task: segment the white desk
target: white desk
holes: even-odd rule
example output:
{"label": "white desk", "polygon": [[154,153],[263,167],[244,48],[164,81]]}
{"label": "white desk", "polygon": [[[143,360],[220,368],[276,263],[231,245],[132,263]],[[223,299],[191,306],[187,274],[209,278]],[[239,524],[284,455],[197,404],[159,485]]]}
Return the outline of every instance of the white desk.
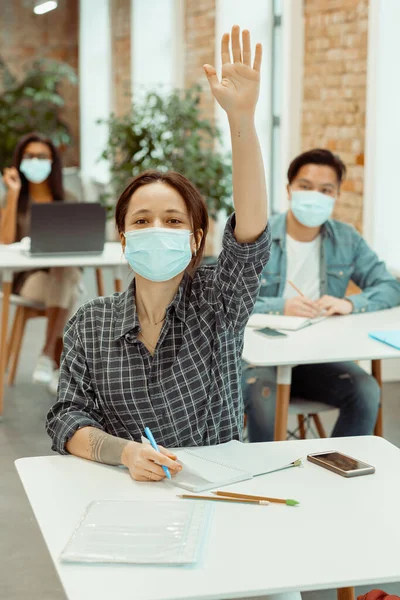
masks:
{"label": "white desk", "polygon": [[57,456],[19,459],[16,466],[68,599],[75,600],[122,598],[138,600],[201,600],[241,598],[281,592],[342,588],[340,598],[352,598],[349,586],[400,581],[400,521],[398,517],[400,490],[400,450],[381,438],[370,436],[358,438],[324,439],[244,445],[247,453],[265,456],[265,464],[287,463],[314,451],[336,449],[375,465],[377,474],[348,480],[307,462],[304,468],[295,468],[230,486],[231,490],[281,497],[292,497],[302,502],[296,509],[280,505],[261,506],[217,503],[201,564],[190,568],[110,565],[85,566],[59,563],[59,556],[86,507],[92,500],[177,500],[178,488],[172,489],[162,483],[139,483],[132,481],[125,470],[96,464],[78,458]]}
{"label": "white desk", "polygon": [[[243,358],[251,364],[262,366],[278,366],[277,381],[277,405],[275,427],[275,440],[286,440],[288,412],[292,367],[301,364],[311,364],[344,361],[373,360],[373,372],[380,384],[380,359],[400,358],[400,351],[370,338],[367,334],[374,330],[400,328],[400,307],[393,309],[371,313],[357,314],[341,317],[332,317],[314,325],[295,332],[289,332],[286,338],[268,338],[257,333],[251,328],[246,328]],[[380,428],[381,414],[378,421],[377,433],[381,434]]]}
{"label": "white desk", "polygon": [[[0,272],[2,276],[2,289],[3,293],[1,327],[0,352],[0,415],[2,414],[3,408],[4,380],[7,356],[7,338],[9,311],[9,306],[13,275],[16,272],[33,270],[42,268],[67,267],[92,267],[97,268],[110,267],[114,269],[114,275],[116,290],[121,292],[121,266],[126,264],[120,244],[116,242],[109,242],[105,244],[103,253],[98,255],[66,256],[32,257],[24,250],[11,247],[0,246]],[[97,272],[97,280],[99,295],[104,295],[104,291],[100,272]]]}

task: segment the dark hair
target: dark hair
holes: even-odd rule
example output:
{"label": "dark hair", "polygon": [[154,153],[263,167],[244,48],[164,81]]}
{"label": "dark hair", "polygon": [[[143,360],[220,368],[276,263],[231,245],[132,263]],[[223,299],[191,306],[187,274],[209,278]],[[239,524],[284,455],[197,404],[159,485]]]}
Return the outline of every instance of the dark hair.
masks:
{"label": "dark hair", "polygon": [[193,259],[190,266],[194,270],[201,262],[205,247],[205,243],[209,225],[208,212],[203,197],[194,185],[184,176],[174,171],[162,172],[155,170],[147,170],[135,177],[122,193],[117,203],[115,215],[116,225],[120,234],[125,231],[125,220],[128,207],[131,198],[135,191],[143,186],[159,182],[169,186],[176,190],[182,197],[186,205],[193,229],[194,235],[200,228],[203,232],[203,236],[195,257]]}
{"label": "dark hair", "polygon": [[18,169],[21,180],[21,189],[18,202],[18,213],[23,213],[28,209],[29,195],[29,183],[26,177],[20,170],[20,166],[25,149],[31,142],[39,142],[47,145],[51,151],[52,159],[52,169],[48,179],[50,190],[54,201],[64,201],[64,192],[62,178],[62,166],[60,154],[51,140],[40,133],[32,132],[22,137],[15,148],[13,160],[13,165]]}
{"label": "dark hair", "polygon": [[339,186],[341,185],[346,175],[346,166],[338,155],[334,155],[330,150],[317,148],[305,152],[296,157],[290,164],[287,175],[289,184],[293,181],[302,167],[308,164],[324,165],[332,168],[336,174]]}

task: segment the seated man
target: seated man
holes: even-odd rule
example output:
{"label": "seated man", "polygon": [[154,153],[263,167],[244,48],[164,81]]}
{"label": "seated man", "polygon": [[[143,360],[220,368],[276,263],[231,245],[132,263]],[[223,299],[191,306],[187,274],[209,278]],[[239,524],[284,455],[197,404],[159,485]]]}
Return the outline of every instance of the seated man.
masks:
{"label": "seated man", "polygon": [[[288,171],[288,190],[290,205],[288,212],[271,217],[272,241],[271,256],[262,276],[260,294],[254,308],[254,313],[275,314],[313,318],[321,314],[340,315],[386,309],[400,304],[400,283],[393,277],[360,235],[349,225],[330,219],[346,170],[342,161],[328,150],[316,149],[304,153],[293,160]],[[380,390],[375,379],[353,362],[305,365],[293,368],[291,395],[309,400],[320,401],[338,408],[340,413],[332,434],[334,437],[373,434],[380,400]],[[256,367],[243,363],[243,391],[250,442],[271,441],[274,435],[276,372],[274,367]],[[345,296],[350,279],[362,289],[361,294]],[[298,295],[288,281],[292,281],[305,297]]]}

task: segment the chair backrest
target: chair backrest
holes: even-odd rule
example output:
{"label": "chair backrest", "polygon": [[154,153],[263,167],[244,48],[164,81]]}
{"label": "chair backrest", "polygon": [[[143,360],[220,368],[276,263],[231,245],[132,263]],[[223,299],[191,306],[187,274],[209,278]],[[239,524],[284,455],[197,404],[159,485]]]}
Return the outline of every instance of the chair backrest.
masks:
{"label": "chair backrest", "polygon": [[74,197],[79,202],[84,202],[85,200],[84,191],[81,178],[80,172],[78,167],[63,167],[63,181],[64,189],[66,193],[67,197],[70,196]]}

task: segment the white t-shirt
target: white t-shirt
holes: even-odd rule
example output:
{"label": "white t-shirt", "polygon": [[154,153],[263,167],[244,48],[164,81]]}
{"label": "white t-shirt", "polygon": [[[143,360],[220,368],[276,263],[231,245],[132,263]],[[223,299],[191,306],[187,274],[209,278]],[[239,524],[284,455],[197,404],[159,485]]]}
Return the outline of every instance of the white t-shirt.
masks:
{"label": "white t-shirt", "polygon": [[287,272],[286,283],[283,296],[286,299],[290,299],[298,295],[296,291],[288,284],[288,280],[292,281],[296,286],[305,296],[311,300],[316,300],[320,298],[320,259],[321,237],[317,236],[312,242],[303,242],[297,241],[288,235],[286,235],[287,267]]}

